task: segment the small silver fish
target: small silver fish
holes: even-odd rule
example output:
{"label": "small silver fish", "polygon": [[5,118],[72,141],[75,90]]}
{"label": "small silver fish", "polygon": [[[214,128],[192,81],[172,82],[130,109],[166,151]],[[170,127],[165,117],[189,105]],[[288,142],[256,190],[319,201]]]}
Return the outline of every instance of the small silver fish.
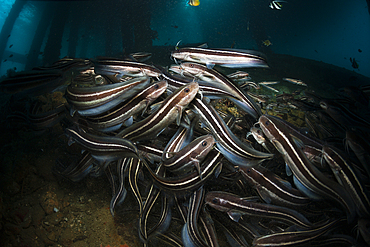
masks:
{"label": "small silver fish", "polygon": [[283,80],[291,83],[303,86],[307,86],[307,84],[302,81],[302,80],[290,78],[283,78]]}
{"label": "small silver fish", "polygon": [[262,83],[260,83],[258,84],[264,87],[277,93],[280,92],[280,91],[272,87]]}

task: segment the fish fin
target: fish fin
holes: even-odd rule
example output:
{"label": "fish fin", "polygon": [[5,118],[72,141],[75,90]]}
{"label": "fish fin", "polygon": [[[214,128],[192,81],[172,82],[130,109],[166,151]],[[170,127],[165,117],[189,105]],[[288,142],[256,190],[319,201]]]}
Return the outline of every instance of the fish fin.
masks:
{"label": "fish fin", "polygon": [[207,62],[206,65],[208,69],[214,69],[212,68],[216,65],[213,63]]}
{"label": "fish fin", "polygon": [[188,230],[188,223],[185,223],[181,230],[181,238],[185,246],[194,246],[190,237],[187,228]]}
{"label": "fish fin", "polygon": [[200,45],[199,44],[198,48],[208,48],[208,44],[206,43],[204,43]]}
{"label": "fish fin", "polygon": [[68,146],[70,146],[74,143],[76,142],[74,140],[71,136],[68,140]]}
{"label": "fish fin", "polygon": [[242,200],[248,202],[256,202],[260,200],[261,199],[257,196],[248,196],[250,197],[245,197],[239,198]]}
{"label": "fish fin", "polygon": [[200,96],[201,101],[203,98],[203,93],[200,89],[198,92]]}
{"label": "fish fin", "polygon": [[306,146],[305,145],[302,141],[302,140],[293,135],[291,135],[292,138],[295,143],[298,147],[298,148],[302,149]]}
{"label": "fish fin", "polygon": [[[161,157],[162,161],[165,161],[170,158],[176,154],[176,152],[166,152],[168,151],[164,152],[163,151],[162,158]],[[168,157],[167,155],[171,155],[171,157]],[[168,158],[165,157],[167,156]]]}
{"label": "fish fin", "polygon": [[261,144],[269,153],[273,153],[272,152],[268,147],[266,144],[267,143],[263,143]]}
{"label": "fish fin", "polygon": [[286,187],[290,189],[292,189],[292,186],[290,182],[280,178],[281,177],[276,178]]}
{"label": "fish fin", "polygon": [[189,116],[185,111],[182,117],[183,123],[182,125],[186,125],[183,127],[187,128],[190,128],[191,122]]}
{"label": "fish fin", "polygon": [[180,126],[185,128],[188,129],[190,128],[190,125],[187,123],[186,122],[185,118],[181,119],[184,121],[181,121]]}
{"label": "fish fin", "polygon": [[193,160],[193,164],[197,170],[200,178],[202,181],[202,176],[200,168],[200,164],[198,160],[194,159]]}
{"label": "fish fin", "polygon": [[189,55],[190,58],[197,61],[200,61],[199,57],[191,55]]}
{"label": "fish fin", "polygon": [[160,135],[166,128],[166,127],[162,129],[156,136],[156,137]]}
{"label": "fish fin", "polygon": [[332,168],[332,171],[337,182],[342,186],[343,186],[343,183],[341,178],[339,174],[339,171],[334,168]]}
{"label": "fish fin", "polygon": [[71,107],[70,110],[70,116],[73,117],[76,111],[77,110],[73,108],[75,107]]}
{"label": "fish fin", "polygon": [[215,178],[219,178],[218,177],[222,170],[222,162],[216,169],[214,175],[215,173]]}
{"label": "fish fin", "polygon": [[116,125],[114,125],[114,126],[101,129],[99,130],[102,132],[110,132],[115,131],[121,128],[123,124],[124,123],[120,123]]}
{"label": "fish fin", "polygon": [[208,104],[210,104],[211,100],[207,97],[204,97],[204,101]]}
{"label": "fish fin", "polygon": [[322,197],[319,195],[310,190],[306,187],[294,176],[293,175],[293,179],[294,183],[298,190],[311,199],[314,200],[319,201],[317,200],[322,200]]}
{"label": "fish fin", "polygon": [[176,121],[176,123],[179,127],[181,123],[182,113],[182,107],[178,106],[177,105],[178,111],[178,115]]}
{"label": "fish fin", "polygon": [[271,202],[271,198],[269,194],[264,190],[259,187],[257,187],[258,194],[259,194],[262,199],[265,203],[270,204]]}
{"label": "fish fin", "polygon": [[114,217],[114,198],[111,199],[110,207],[110,211],[112,216]]}
{"label": "fish fin", "polygon": [[232,220],[236,222],[238,222],[242,216],[240,213],[230,211],[228,212],[227,213]]}
{"label": "fish fin", "polygon": [[249,136],[253,135],[251,131],[249,131],[248,133],[247,131],[246,138],[247,140],[249,137]]}
{"label": "fish fin", "polygon": [[286,172],[287,176],[291,176],[292,174],[292,172],[289,166],[288,165],[287,163],[286,166]]}
{"label": "fish fin", "polygon": [[127,127],[132,125],[133,123],[133,116],[132,116],[126,120],[124,120],[126,121],[122,124]]}
{"label": "fish fin", "polygon": [[150,101],[147,101],[143,110],[142,111],[141,116],[144,116],[144,113],[148,110],[149,102]]}
{"label": "fish fin", "polygon": [[159,101],[161,102],[158,102],[154,104],[153,103],[150,107],[150,109],[148,113],[148,114],[152,114],[153,113],[159,108],[160,108],[160,107],[163,103],[163,101]]}

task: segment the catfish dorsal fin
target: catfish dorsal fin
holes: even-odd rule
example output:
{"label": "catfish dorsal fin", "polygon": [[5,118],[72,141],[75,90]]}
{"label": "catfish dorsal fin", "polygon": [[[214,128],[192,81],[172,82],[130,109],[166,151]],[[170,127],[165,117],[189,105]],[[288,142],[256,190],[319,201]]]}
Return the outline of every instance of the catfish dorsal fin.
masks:
{"label": "catfish dorsal fin", "polygon": [[204,44],[201,44],[197,47],[200,48],[208,48],[208,44],[206,43],[202,43]]}

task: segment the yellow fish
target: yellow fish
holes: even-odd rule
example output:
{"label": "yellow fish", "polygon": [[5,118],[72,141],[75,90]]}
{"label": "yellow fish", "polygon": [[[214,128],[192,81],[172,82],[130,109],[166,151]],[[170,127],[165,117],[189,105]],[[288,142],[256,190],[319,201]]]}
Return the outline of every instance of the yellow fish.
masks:
{"label": "yellow fish", "polygon": [[269,40],[266,40],[262,41],[263,44],[268,47],[268,46],[272,45],[271,41]]}
{"label": "yellow fish", "polygon": [[200,2],[199,0],[189,0],[188,4],[191,6],[199,6]]}

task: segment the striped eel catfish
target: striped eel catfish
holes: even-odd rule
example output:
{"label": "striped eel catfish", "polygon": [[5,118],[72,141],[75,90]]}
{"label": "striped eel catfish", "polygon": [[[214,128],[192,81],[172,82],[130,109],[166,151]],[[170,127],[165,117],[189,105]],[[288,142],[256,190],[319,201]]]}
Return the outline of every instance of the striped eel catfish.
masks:
{"label": "striped eel catfish", "polygon": [[239,167],[239,170],[248,183],[256,189],[262,199],[267,203],[272,203],[278,205],[291,207],[302,206],[306,206],[310,202],[309,198],[303,195],[299,190],[292,188],[291,184],[287,181],[283,180],[267,169],[261,166],[256,166],[252,167]]}
{"label": "striped eel catfish", "polygon": [[[211,81],[205,81],[197,80],[197,81],[199,85],[199,89],[200,93],[204,96],[206,96],[212,99],[218,99],[227,97],[231,99],[234,99],[235,95],[226,88],[219,84]],[[162,79],[167,81],[169,85],[169,90],[174,90],[182,86],[194,81],[194,79],[181,76],[173,74],[171,74],[165,69],[161,67],[157,66],[159,70],[160,69],[162,73],[160,77]],[[171,66],[169,70],[171,70]]]}
{"label": "striped eel catfish", "polygon": [[190,143],[192,138],[193,138],[194,120],[192,126],[189,127],[191,128],[186,128],[182,126],[179,127],[179,128],[167,144],[164,150],[163,149],[163,154],[161,158],[162,161],[171,158],[175,152],[177,152]]}
{"label": "striped eel catfish", "polygon": [[259,144],[263,146],[267,151],[271,153],[271,149],[270,151],[267,145],[266,139],[263,134],[262,130],[259,127],[253,126],[250,128],[250,132],[247,133],[246,138],[248,138],[251,134],[257,142]]}
{"label": "striped eel catfish", "polygon": [[[297,145],[293,140],[285,125],[276,118],[268,115],[264,115],[259,118],[259,124],[267,138],[272,142],[277,149],[283,156],[286,162],[293,174],[296,180],[295,181],[296,186],[305,194],[310,197],[312,197],[312,193],[324,197],[328,197],[340,203],[347,212],[348,222],[353,222],[356,213],[354,204],[349,194],[337,183],[324,176],[308,159],[301,149]],[[302,184],[308,191],[304,190]]]}
{"label": "striped eel catfish", "polygon": [[120,128],[124,122],[132,116],[145,111],[150,104],[167,90],[167,81],[159,81],[148,86],[132,98],[125,102],[121,103],[109,111],[99,115],[86,118],[88,125],[103,132],[113,131]]}
{"label": "striped eel catfish", "polygon": [[307,86],[307,84],[302,81],[302,80],[290,78],[282,78],[283,81],[286,81],[291,83],[294,84],[303,86]]}
{"label": "striped eel catfish", "polygon": [[150,59],[152,57],[152,53],[144,52],[134,52],[136,53],[131,53],[128,55],[128,59],[131,61],[143,62]]}
{"label": "striped eel catfish", "polygon": [[[105,174],[111,186],[112,190],[112,197],[115,196],[118,188],[117,187],[116,178],[118,177],[114,174],[118,173],[117,168],[117,162],[120,161],[119,159],[118,161],[110,162],[106,167],[106,169],[104,169]],[[84,151],[90,154],[91,159],[94,159],[91,157],[91,153],[87,151]]]}
{"label": "striped eel catfish", "polygon": [[201,186],[212,177],[217,177],[221,171],[222,164],[221,163],[223,157],[220,152],[215,150],[211,150],[211,151],[204,161],[202,163],[200,169],[200,174],[198,171],[194,171],[188,174],[183,175],[174,177],[165,177],[157,175],[149,166],[146,162],[143,162],[150,174],[153,180],[155,185],[169,194],[179,195],[188,194],[189,192],[199,188]]}
{"label": "striped eel catfish", "polygon": [[170,158],[163,160],[162,164],[170,171],[176,174],[183,174],[191,170],[195,167],[201,176],[200,163],[212,149],[215,143],[215,138],[211,135],[206,135],[204,136],[200,136],[176,153]]}
{"label": "striped eel catfish", "polygon": [[259,247],[266,246],[270,247],[277,246],[275,247],[284,246],[296,246],[307,242],[311,240],[315,239],[324,234],[332,228],[341,224],[342,224],[345,219],[341,218],[340,219],[330,220],[325,224],[318,227],[312,228],[307,230],[295,231],[287,231],[276,233],[270,234],[255,238],[253,242],[253,246]]}
{"label": "striped eel catfish", "polygon": [[[181,239],[175,234],[171,232],[166,232],[165,234],[161,233],[155,236],[157,240],[159,240],[165,244],[167,244],[164,246],[182,247],[184,246]],[[161,244],[157,245],[160,246],[160,245]]]}
{"label": "striped eel catfish", "polygon": [[220,151],[229,161],[238,166],[246,166],[255,165],[261,162],[266,159],[271,159],[274,154],[264,153],[256,150],[246,144],[237,138],[227,126],[213,107],[209,104],[207,102],[205,98],[203,100],[198,97],[196,97],[191,104],[195,112],[199,114],[202,122],[210,129],[212,134],[216,140],[216,146]]}
{"label": "striped eel catfish", "polygon": [[185,247],[186,246],[200,246],[204,247],[208,246],[201,236],[199,232],[198,225],[198,220],[201,209],[204,202],[204,194],[205,194],[203,186],[198,189],[199,190],[194,191],[190,198],[188,211],[186,223],[184,225],[181,231],[181,236]]}
{"label": "striped eel catfish", "polygon": [[156,222],[155,226],[150,229],[147,233],[148,234],[147,239],[148,240],[162,233],[165,233],[169,227],[172,219],[172,214],[173,198],[170,198],[165,195],[164,196],[162,192],[161,194],[161,210],[158,221]]}
{"label": "striped eel catfish", "polygon": [[275,118],[279,121],[284,124],[285,128],[287,128],[290,134],[293,138],[296,142],[297,139],[305,145],[313,146],[314,147],[319,148],[321,149],[323,145],[323,141],[312,136],[310,136],[305,133],[300,129],[292,124],[282,119],[275,116],[270,116],[268,117]]}
{"label": "striped eel catfish", "polygon": [[36,67],[31,70],[38,70],[36,71],[43,70],[60,70],[64,72],[71,70],[76,71],[86,70],[92,66],[92,62],[88,59],[74,58],[65,57],[53,63],[52,65],[48,66]]}
{"label": "striped eel catfish", "polygon": [[143,63],[131,61],[117,59],[111,58],[102,58],[94,61],[94,69],[96,74],[115,76],[116,78],[120,79],[124,76],[139,77],[143,76],[154,77],[158,78],[161,73],[158,69],[151,65]]}
{"label": "striped eel catfish", "polygon": [[55,109],[45,112],[33,114],[34,113],[28,113],[28,114],[21,112],[17,111],[13,112],[6,117],[7,121],[12,120],[20,119],[25,122],[24,123],[29,125],[30,128],[36,131],[42,131],[48,128],[50,128],[61,121],[62,119],[66,117],[67,112],[68,112],[66,107],[65,104],[62,104],[55,108]]}
{"label": "striped eel catfish", "polygon": [[113,196],[110,203],[110,211],[113,217],[114,215],[114,210],[116,205],[119,205],[123,203],[126,197],[127,193],[127,191],[124,185],[126,174],[127,176],[127,171],[126,167],[128,162],[131,158],[125,158],[118,160],[116,166],[117,164],[118,182],[118,189]]}
{"label": "striped eel catfish", "polygon": [[143,145],[139,144],[138,146],[137,144],[138,151],[140,155],[140,157],[144,158],[153,164],[155,162],[161,162],[162,160],[161,158],[163,154],[163,150],[160,149],[156,147],[147,145]]}
{"label": "striped eel catfish", "polygon": [[239,228],[231,227],[228,225],[226,225],[224,220],[231,220],[227,218],[226,218],[222,220],[220,219],[222,215],[216,217],[218,218],[213,220],[217,223],[217,225],[223,229],[223,232],[226,237],[228,243],[232,246],[249,247],[249,245],[246,240],[244,236],[245,235],[240,234],[237,230]]}
{"label": "striped eel catfish", "polygon": [[177,49],[170,54],[175,59],[206,64],[208,68],[212,68],[216,65],[229,68],[237,68],[254,67],[269,68],[263,54],[259,52],[251,50],[225,49],[211,49],[196,47],[187,47],[183,48]]}
{"label": "striped eel catfish", "polygon": [[73,163],[69,165],[66,168],[58,159],[57,162],[57,166],[52,170],[55,172],[69,179],[74,182],[77,182],[84,178],[84,177],[90,173],[92,167],[95,160],[92,156],[90,152],[85,150],[82,154],[81,158],[76,162],[78,163]]}
{"label": "striped eel catfish", "polygon": [[[205,66],[200,64],[186,62],[180,65],[184,72],[196,77],[202,80],[215,83],[220,85],[224,89],[234,96],[232,97],[227,97],[232,101],[240,107],[245,111],[257,119],[262,113],[260,108],[250,96],[246,94],[226,76],[219,72],[213,69],[209,69]],[[236,98],[237,100],[233,100]]]}
{"label": "striped eel catfish", "polygon": [[238,80],[247,81],[252,79],[249,74],[248,72],[242,71],[237,71],[233,73],[227,75],[227,77],[233,80]]}
{"label": "striped eel catfish", "polygon": [[36,96],[53,90],[63,83],[63,74],[58,70],[48,70],[44,71],[34,71],[20,72],[11,77],[6,78],[0,82],[0,91],[3,92],[13,94],[23,92],[28,92],[26,93],[32,92]]}
{"label": "striped eel catfish", "polygon": [[370,178],[370,145],[366,137],[361,135],[360,134],[353,131],[347,130],[346,133],[346,137],[345,142],[346,140],[346,146],[349,146],[350,148],[355,154],[358,159],[361,163],[363,167],[366,171],[367,174]]}
{"label": "striped eel catfish", "polygon": [[281,92],[277,89],[273,87],[266,84],[260,83],[259,84],[259,85],[265,88],[274,92],[278,93]]}
{"label": "striped eel catfish", "polygon": [[361,235],[369,247],[370,243],[370,226],[369,228],[370,223],[370,219],[368,218],[359,218],[358,223],[358,230]]}
{"label": "striped eel catfish", "polygon": [[100,136],[88,133],[85,132],[74,127],[70,128],[66,128],[65,131],[66,135],[70,138],[69,141],[69,146],[75,141],[85,149],[91,152],[92,156],[99,161],[104,162],[110,161],[117,160],[124,157],[139,157],[138,151],[135,145],[131,141],[114,136]]}
{"label": "striped eel catfish", "polygon": [[[159,196],[161,192],[161,190],[157,188],[153,185],[151,185],[148,193],[147,198],[143,207],[142,213],[139,217],[139,228],[138,228],[140,240],[145,243],[147,243],[148,238],[147,223],[149,215]],[[165,176],[165,170],[164,166],[159,165],[156,170],[155,173],[160,176]]]}
{"label": "striped eel catfish", "polygon": [[309,243],[307,243],[307,245],[320,247],[319,246],[327,247],[325,246],[360,246],[365,247],[364,243],[362,245],[358,243],[356,239],[348,235],[342,234],[324,234],[315,239]]}
{"label": "striped eel catfish", "polygon": [[[235,101],[237,105],[242,103],[237,102],[237,98],[234,94],[230,93],[228,89],[226,88],[223,89],[224,86],[214,81],[208,79],[207,81],[199,81],[200,87],[200,91],[202,91],[203,95],[210,98],[227,97],[231,100]],[[184,79],[188,80],[181,65],[170,65],[169,71],[182,75]],[[251,81],[247,81],[238,87],[247,91],[250,87],[254,87],[255,89],[259,89],[259,87],[256,83]],[[246,94],[258,102],[266,102],[265,96],[261,95],[254,94],[248,91],[246,93]],[[228,76],[226,76],[234,82],[237,82],[237,79],[233,79]],[[174,78],[180,78],[175,75],[170,76]],[[194,77],[191,74],[190,77]],[[245,105],[241,105],[242,107]]]}
{"label": "striped eel catfish", "polygon": [[355,203],[356,208],[358,213],[360,217],[370,217],[370,206],[369,193],[365,186],[362,183],[357,175],[356,170],[353,168],[351,163],[344,158],[344,156],[340,155],[338,150],[328,146],[324,146],[322,150],[323,156],[326,161],[332,169],[337,175],[340,182],[350,195]]}
{"label": "striped eel catfish", "polygon": [[325,110],[326,113],[347,130],[348,129],[355,127],[357,127],[363,130],[368,132],[370,128],[370,121],[367,119],[362,117],[361,115],[357,114],[350,109],[344,106],[344,105],[332,100],[333,101],[325,100],[321,100],[320,103],[321,108]]}
{"label": "striped eel catfish", "polygon": [[69,85],[66,91],[66,98],[68,102],[72,107],[78,111],[80,115],[88,116],[100,114],[112,108],[117,105],[123,100],[127,99],[131,97],[144,88],[149,84],[150,80],[148,77],[139,77],[131,80],[117,83],[99,86],[87,87],[81,87]]}
{"label": "striped eel catfish", "polygon": [[130,186],[131,190],[135,197],[138,203],[139,209],[139,215],[141,215],[143,210],[143,203],[140,191],[138,185],[138,181],[139,173],[143,165],[143,164],[140,159],[134,158],[130,158],[128,162],[127,161],[128,177],[128,182]]}
{"label": "striped eel catfish", "polygon": [[212,191],[207,193],[205,200],[206,204],[214,208],[219,211],[227,213],[232,220],[238,222],[242,215],[248,215],[257,217],[270,218],[276,219],[293,224],[305,229],[313,227],[313,225],[305,216],[294,210],[288,208],[262,203],[255,202],[255,199],[249,199],[241,198],[237,195],[221,191]]}
{"label": "striped eel catfish", "polygon": [[133,141],[140,141],[153,139],[157,137],[164,129],[166,127],[174,121],[179,125],[181,120],[182,112],[186,106],[190,103],[198,92],[199,86],[197,82],[192,82],[187,84],[177,90],[172,94],[165,99],[161,106],[153,113],[149,116],[143,120],[133,124],[127,128],[118,133],[117,136]]}
{"label": "striped eel catfish", "polygon": [[205,236],[205,239],[209,247],[218,247],[219,245],[216,231],[214,222],[210,214],[207,210],[202,210],[200,215],[199,219],[203,227],[204,231],[202,231],[202,235]]}

